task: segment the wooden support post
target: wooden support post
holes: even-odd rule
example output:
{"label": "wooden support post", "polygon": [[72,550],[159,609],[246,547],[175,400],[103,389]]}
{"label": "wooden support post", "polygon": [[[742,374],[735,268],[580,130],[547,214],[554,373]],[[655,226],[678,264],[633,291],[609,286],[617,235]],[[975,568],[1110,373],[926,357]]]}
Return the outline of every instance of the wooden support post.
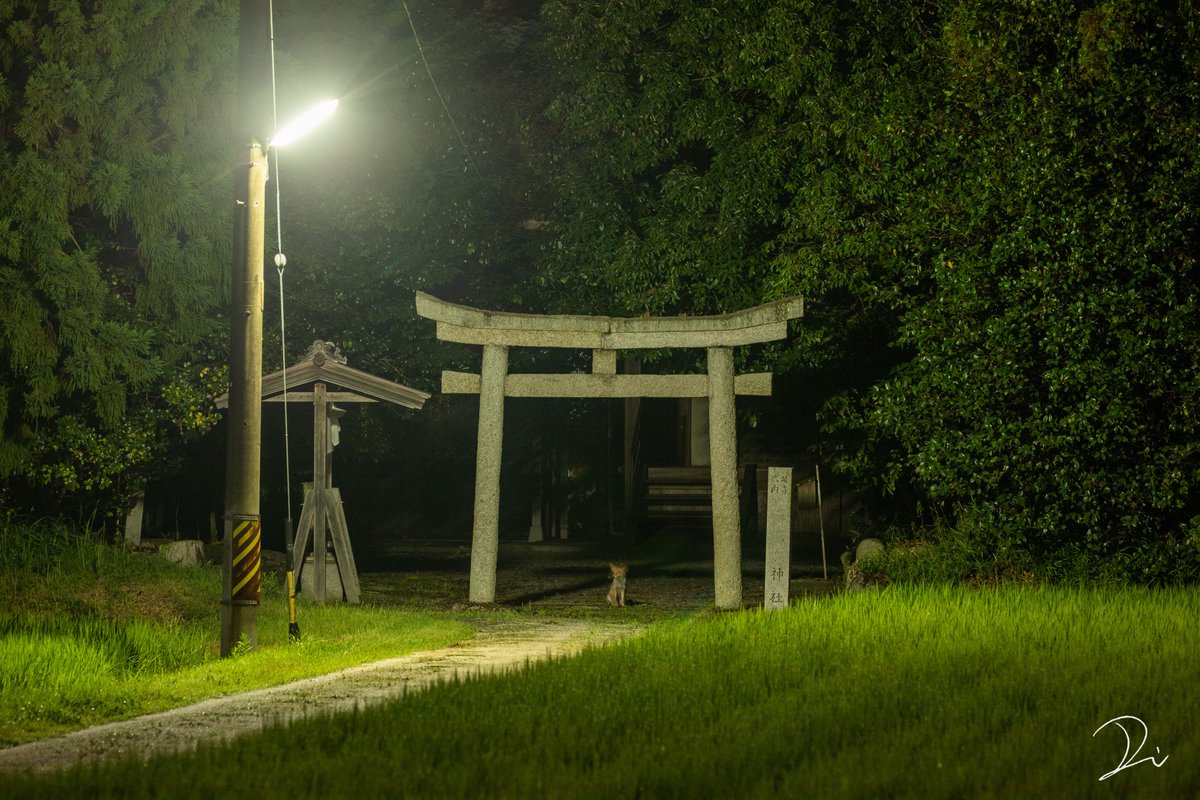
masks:
{"label": "wooden support post", "polygon": [[296,539],[293,547],[294,571],[294,579],[299,583],[303,571],[305,554],[308,544],[309,536],[313,529],[313,519],[316,502],[314,496],[315,488],[310,488],[305,491],[301,515],[297,524]]}
{"label": "wooden support post", "polygon": [[483,349],[477,446],[476,480],[469,599],[473,603],[494,603],[499,534],[499,500],[504,418],[505,379],[508,367],[508,350],[506,346],[488,344]]}
{"label": "wooden support post", "polygon": [[360,601],[360,588],[356,565],[350,543],[340,490],[336,488],[326,488],[326,508],[330,515],[329,520],[330,532],[334,547],[337,567],[346,602],[357,605]]}
{"label": "wooden support post", "polygon": [[328,427],[327,420],[328,408],[326,384],[318,382],[314,386],[313,485],[313,497],[314,501],[313,514],[314,537],[313,560],[314,571],[313,580],[313,597],[319,602],[326,602],[326,555],[327,551],[326,528],[327,514],[325,490],[326,486],[327,448]]}
{"label": "wooden support post", "polygon": [[733,356],[731,347],[712,347],[707,350],[709,388],[709,421],[714,551],[714,582],[715,604],[718,609],[730,610],[742,607],[741,545],[740,516],[737,477],[737,448]]}
{"label": "wooden support post", "polygon": [[789,602],[790,576],[790,547],[792,520],[793,473],[791,468],[770,467],[768,471],[766,554],[764,604],[765,610],[775,610],[787,607]]}

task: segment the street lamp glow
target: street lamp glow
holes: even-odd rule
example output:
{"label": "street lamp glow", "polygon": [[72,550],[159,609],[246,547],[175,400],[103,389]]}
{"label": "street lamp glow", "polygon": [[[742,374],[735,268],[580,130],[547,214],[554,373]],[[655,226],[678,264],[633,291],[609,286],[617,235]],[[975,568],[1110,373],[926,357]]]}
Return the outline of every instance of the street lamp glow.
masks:
{"label": "street lamp glow", "polygon": [[338,106],[338,100],[334,99],[320,104],[310,109],[303,114],[280,129],[270,141],[268,146],[275,147],[285,146],[298,139],[327,119]]}

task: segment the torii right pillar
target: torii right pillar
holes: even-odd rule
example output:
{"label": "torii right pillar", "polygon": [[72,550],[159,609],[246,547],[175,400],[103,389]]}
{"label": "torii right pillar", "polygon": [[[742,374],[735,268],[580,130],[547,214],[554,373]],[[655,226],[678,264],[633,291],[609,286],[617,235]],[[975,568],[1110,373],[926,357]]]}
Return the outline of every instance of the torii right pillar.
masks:
{"label": "torii right pillar", "polygon": [[709,422],[714,560],[714,597],[716,609],[739,609],[742,603],[741,544],[739,492],[737,474],[737,446],[733,355],[731,347],[712,347],[707,350],[709,393]]}

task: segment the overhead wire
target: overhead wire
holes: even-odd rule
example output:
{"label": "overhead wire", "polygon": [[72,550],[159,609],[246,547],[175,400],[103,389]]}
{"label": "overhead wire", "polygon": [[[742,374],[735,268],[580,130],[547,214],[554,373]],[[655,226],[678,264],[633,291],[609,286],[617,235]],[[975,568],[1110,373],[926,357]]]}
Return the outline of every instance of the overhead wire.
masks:
{"label": "overhead wire", "polygon": [[[288,399],[285,296],[283,279],[286,261],[282,246],[282,219],[278,148],[268,148],[274,155],[273,177],[275,182],[277,251],[274,260],[278,275],[279,290],[280,338],[283,394],[284,443],[286,515],[285,526],[285,539],[287,554],[287,585],[289,620],[289,641],[299,641],[301,634],[296,615],[295,561],[292,504]],[[274,23],[273,0],[268,0],[268,22],[272,115],[272,130],[278,130]]]}
{"label": "overhead wire", "polygon": [[[292,509],[290,455],[290,437],[287,395],[288,388],[287,380],[286,332],[285,299],[283,278],[286,265],[286,257],[283,252],[282,241],[281,198],[278,148],[271,148],[273,157],[273,178],[275,183],[277,251],[274,262],[277,269],[279,285],[280,340],[283,388],[284,440],[287,523],[290,529],[293,518]],[[273,0],[268,2],[269,28],[269,50],[272,109],[272,127],[278,131]]]}
{"label": "overhead wire", "polygon": [[428,62],[411,13],[405,0],[401,0],[401,4],[407,18],[420,59],[436,95],[456,137],[463,149],[467,162],[477,178],[487,191],[495,196],[496,192],[494,187],[483,177],[468,145],[439,87]]}

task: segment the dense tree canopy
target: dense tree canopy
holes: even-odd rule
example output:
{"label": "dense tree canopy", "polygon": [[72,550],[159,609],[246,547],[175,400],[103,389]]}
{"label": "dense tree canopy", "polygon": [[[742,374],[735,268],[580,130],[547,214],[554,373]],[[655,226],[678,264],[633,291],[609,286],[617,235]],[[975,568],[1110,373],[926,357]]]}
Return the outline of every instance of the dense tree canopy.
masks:
{"label": "dense tree canopy", "polygon": [[43,501],[81,491],[95,498],[122,492],[118,486],[161,456],[172,437],[211,426],[216,417],[204,401],[215,376],[200,353],[208,336],[224,334],[217,312],[223,274],[228,270],[230,173],[227,126],[236,42],[236,2],[191,0],[162,4],[131,2],[17,2],[0,4],[0,197],[5,198],[0,214],[0,475],[32,481]]}
{"label": "dense tree canopy", "polygon": [[900,343],[916,355],[868,395],[858,422],[869,430],[887,463],[883,481],[913,480],[938,503],[978,510],[990,547],[1084,551],[1153,579],[1197,560],[1199,513],[1200,312],[1196,269],[1200,175],[1200,56],[1192,4],[1111,3],[1092,7],[1058,2],[1031,10],[960,7],[948,14],[941,47],[945,65],[942,102],[929,119],[936,134],[928,149],[943,187],[921,191],[919,210],[943,217],[931,232],[939,246],[922,264],[930,288],[901,315]]}
{"label": "dense tree canopy", "polygon": [[548,2],[545,14],[561,89],[547,117],[560,128],[549,154],[560,197],[555,248],[564,257],[543,261],[542,282],[574,286],[625,310],[696,312],[729,309],[794,291],[808,295],[813,311],[797,340],[800,365],[870,360],[879,368],[823,383],[831,427],[852,443],[841,461],[867,485],[888,492],[913,492],[926,512],[983,522],[978,548],[1101,558],[1151,580],[1197,562],[1198,481],[1197,198],[1200,98],[1196,11],[1192,3],[816,2],[769,0],[711,6],[666,0],[607,2]]}
{"label": "dense tree canopy", "polygon": [[[0,89],[0,176],[9,212],[0,214],[0,276],[7,290],[0,306],[0,422],[0,474],[10,498],[48,509],[70,494],[91,507],[120,505],[185,437],[211,428],[218,416],[207,399],[219,392],[228,323],[222,295],[229,269],[230,201],[239,154],[232,143],[238,3],[194,2],[169,5],[107,0],[102,3],[19,2],[0,7],[4,77]],[[268,241],[275,241],[275,189],[281,192],[289,306],[289,357],[296,360],[313,337],[334,339],[357,366],[430,389],[447,355],[412,311],[415,288],[488,305],[511,305],[520,272],[529,261],[532,184],[524,177],[520,125],[532,100],[528,55],[536,29],[537,2],[411,3],[415,27],[400,4],[366,0],[333,6],[314,2],[275,4],[279,121],[328,96],[342,98],[338,115],[272,161]],[[278,327],[266,325],[266,369],[279,367]],[[277,321],[276,283],[268,252],[267,322]],[[367,439],[378,455],[389,451],[386,429]]]}
{"label": "dense tree canopy", "polygon": [[[707,4],[668,0],[505,0],[410,3],[421,44],[402,6],[368,0],[348,4],[290,3],[277,16],[280,118],[325,95],[341,96],[343,109],[329,129],[284,154],[273,178],[283,197],[293,357],[314,337],[335,339],[358,366],[425,387],[450,355],[411,312],[415,288],[490,307],[625,313],[715,313],[799,292],[810,302],[789,348],[753,354],[804,377],[796,407],[825,406],[826,456],[918,523],[941,518],[946,535],[996,563],[1021,564],[1018,554],[1113,567],[1146,581],[1200,574],[1200,364],[1196,263],[1200,185],[1200,35],[1193,1],[1004,3],[981,0],[768,0]],[[204,397],[219,385],[225,329],[220,299],[228,258],[234,2],[28,2],[0,4],[0,287],[0,473],[59,491],[116,491],[187,433],[213,424]],[[277,367],[278,342],[267,341],[267,368]]]}

